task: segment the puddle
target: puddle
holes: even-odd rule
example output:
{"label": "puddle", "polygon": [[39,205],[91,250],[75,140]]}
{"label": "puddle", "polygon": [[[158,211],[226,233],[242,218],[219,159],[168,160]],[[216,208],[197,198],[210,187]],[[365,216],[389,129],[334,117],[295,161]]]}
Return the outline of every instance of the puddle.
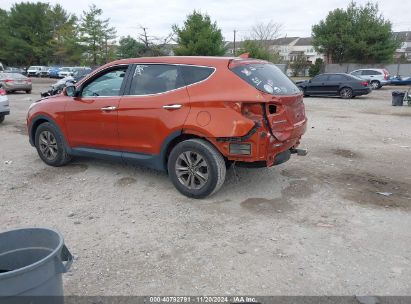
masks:
{"label": "puddle", "polygon": [[136,183],[136,179],[132,177],[123,177],[116,181],[115,186],[124,187],[128,186],[134,183]]}

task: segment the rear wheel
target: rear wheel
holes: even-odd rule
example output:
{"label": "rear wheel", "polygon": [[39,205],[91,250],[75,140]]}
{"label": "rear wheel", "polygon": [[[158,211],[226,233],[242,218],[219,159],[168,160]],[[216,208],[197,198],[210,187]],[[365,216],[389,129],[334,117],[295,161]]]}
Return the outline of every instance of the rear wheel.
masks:
{"label": "rear wheel", "polygon": [[348,88],[343,88],[340,90],[340,94],[341,98],[345,99],[349,99],[353,98],[353,93],[352,89]]}
{"label": "rear wheel", "polygon": [[39,155],[42,160],[47,164],[51,166],[62,166],[66,164],[71,160],[71,156],[67,153],[62,136],[55,126],[49,123],[43,123],[37,128],[35,136],[35,145]]}
{"label": "rear wheel", "polygon": [[381,87],[381,85],[379,81],[372,81],[370,85],[371,85],[372,89],[380,89]]}
{"label": "rear wheel", "polygon": [[31,94],[31,90],[26,90],[26,92],[25,90],[26,94]]}
{"label": "rear wheel", "polygon": [[198,199],[207,197],[219,190],[224,182],[226,173],[226,165],[223,156],[207,141],[200,139],[190,139],[177,144],[173,149],[170,154],[168,162],[168,174],[175,187],[183,194],[189,197]]}
{"label": "rear wheel", "polygon": [[5,119],[5,115],[0,115],[0,123],[2,123]]}

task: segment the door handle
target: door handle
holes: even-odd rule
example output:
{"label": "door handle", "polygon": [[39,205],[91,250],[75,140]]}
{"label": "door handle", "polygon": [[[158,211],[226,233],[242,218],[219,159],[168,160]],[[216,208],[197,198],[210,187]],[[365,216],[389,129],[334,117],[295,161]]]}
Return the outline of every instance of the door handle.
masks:
{"label": "door handle", "polygon": [[102,106],[101,111],[113,111],[117,109],[117,107],[113,106],[109,106],[105,107],[103,107]]}
{"label": "door handle", "polygon": [[163,108],[166,109],[171,110],[175,109],[179,109],[183,106],[180,104],[173,104],[171,105],[164,105]]}

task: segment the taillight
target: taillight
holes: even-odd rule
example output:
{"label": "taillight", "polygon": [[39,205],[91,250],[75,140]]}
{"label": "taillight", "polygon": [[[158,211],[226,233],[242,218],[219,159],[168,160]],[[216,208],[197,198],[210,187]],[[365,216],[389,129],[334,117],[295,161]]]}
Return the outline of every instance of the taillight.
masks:
{"label": "taillight", "polygon": [[7,83],[8,82],[13,82],[13,80],[9,79],[5,79],[7,80],[4,80],[2,81]]}
{"label": "taillight", "polygon": [[369,85],[368,82],[364,81],[366,82],[361,82],[361,85],[367,87]]}
{"label": "taillight", "polygon": [[27,83],[31,83],[33,81],[31,79],[27,79],[26,81]]}
{"label": "taillight", "polygon": [[5,90],[0,88],[0,95],[6,95],[6,91]]}
{"label": "taillight", "polygon": [[388,71],[384,70],[384,79],[387,80],[388,80],[388,75],[389,75]]}

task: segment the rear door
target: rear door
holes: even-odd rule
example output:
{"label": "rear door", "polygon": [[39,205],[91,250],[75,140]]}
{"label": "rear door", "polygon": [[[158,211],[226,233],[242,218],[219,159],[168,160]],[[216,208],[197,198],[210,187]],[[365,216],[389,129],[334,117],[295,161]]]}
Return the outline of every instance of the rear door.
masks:
{"label": "rear door", "polygon": [[182,129],[190,109],[189,104],[189,98],[185,84],[181,72],[181,66],[169,64],[135,64],[133,68],[127,90],[127,94],[122,99],[119,106],[118,128],[119,134],[119,143],[121,151],[143,154],[156,155],[160,153],[162,145],[165,141],[180,133]]}
{"label": "rear door", "polygon": [[326,81],[327,94],[332,95],[338,95],[341,87],[345,84],[343,83],[347,83],[348,80],[346,76],[338,74],[332,74],[334,75],[329,75],[327,82]]}

